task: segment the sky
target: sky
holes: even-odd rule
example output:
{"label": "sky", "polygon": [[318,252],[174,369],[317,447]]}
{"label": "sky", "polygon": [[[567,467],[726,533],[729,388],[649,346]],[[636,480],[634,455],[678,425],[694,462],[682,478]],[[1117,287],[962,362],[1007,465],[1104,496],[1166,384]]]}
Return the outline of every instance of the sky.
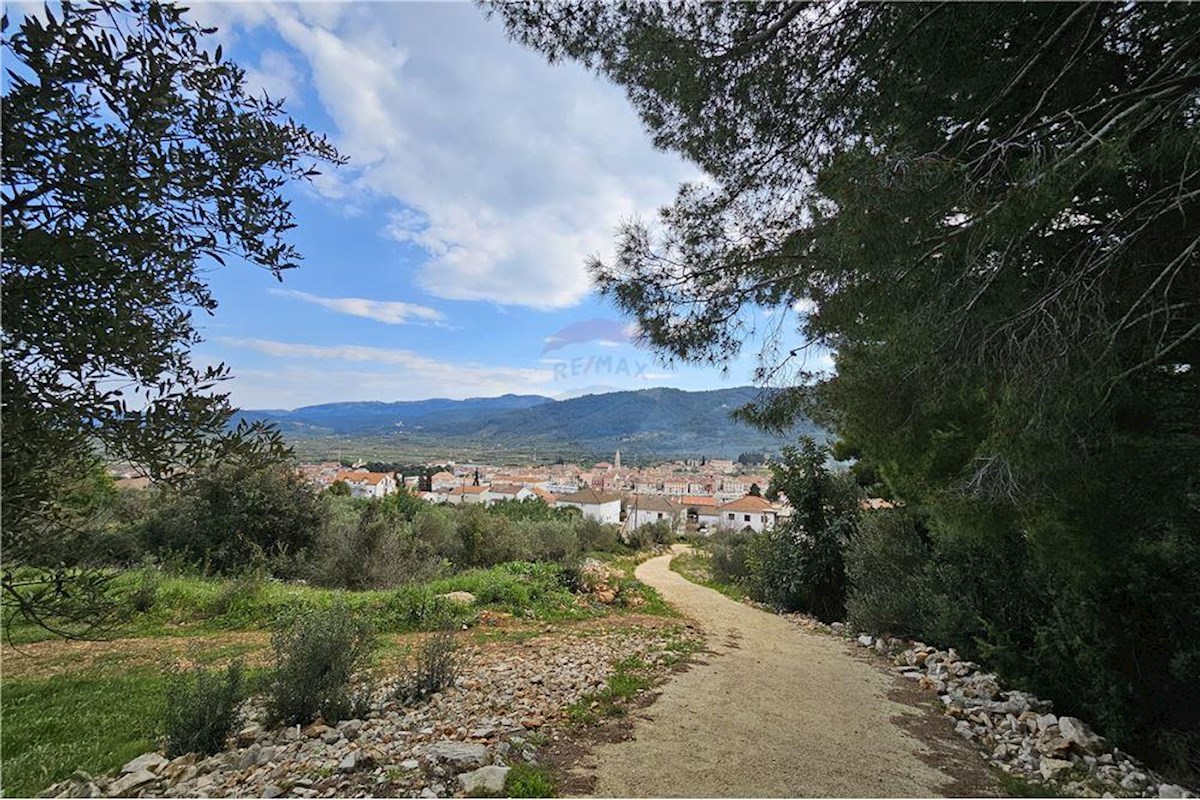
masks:
{"label": "sky", "polygon": [[194,350],[199,363],[226,363],[235,377],[221,387],[242,408],[291,408],[323,402],[491,396],[512,393],[567,397],[590,392],[669,386],[690,390],[750,384],[758,347],[751,345],[722,368],[666,365],[630,341],[631,323],[593,291],[583,264],[589,254],[611,255],[615,228],[621,219],[650,216],[671,201],[680,183],[703,176],[677,155],[656,150],[621,90],[574,64],[548,65],[543,57],[508,40],[501,24],[470,4],[400,3],[252,3],[192,4],[192,16],[219,29],[215,39],[246,71],[250,89],[285,98],[291,116],[328,136],[351,163],[289,190],[297,223],[293,239],[305,258],[301,268],[286,272],[282,283],[260,268],[234,264],[205,273],[220,307],[196,321],[205,341]]}

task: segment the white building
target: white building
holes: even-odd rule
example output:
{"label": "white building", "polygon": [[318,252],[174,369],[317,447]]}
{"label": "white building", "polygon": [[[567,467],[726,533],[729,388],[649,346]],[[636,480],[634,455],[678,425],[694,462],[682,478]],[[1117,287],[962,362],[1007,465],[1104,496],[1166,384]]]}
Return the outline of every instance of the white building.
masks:
{"label": "white building", "polygon": [[486,487],[470,485],[471,486],[459,486],[452,489],[447,493],[447,502],[455,505],[483,503]]}
{"label": "white building", "polygon": [[724,504],[717,509],[719,517],[719,526],[727,529],[740,530],[750,529],[756,532],[774,528],[776,523],[777,512],[770,502],[759,496],[748,495]]}
{"label": "white building", "polygon": [[505,500],[522,500],[538,496],[531,490],[521,485],[515,484],[491,484],[483,494],[483,502],[488,505]]}
{"label": "white building", "polygon": [[585,518],[595,519],[603,523],[620,524],[621,499],[619,495],[603,493],[590,488],[583,488],[578,491],[558,497],[557,502],[558,508],[567,506],[579,508]]}
{"label": "white building", "polygon": [[654,495],[636,496],[627,503],[627,515],[625,524],[626,530],[634,530],[643,525],[661,522],[666,522],[672,530],[676,530],[680,520],[680,507],[663,497]]}
{"label": "white building", "polygon": [[351,497],[367,497],[380,498],[393,493],[397,490],[397,484],[393,475],[386,473],[369,472],[364,470],[338,472],[335,481],[343,481],[350,489]]}
{"label": "white building", "polygon": [[461,484],[460,479],[450,472],[446,471],[440,471],[431,475],[431,490],[436,492],[455,488]]}

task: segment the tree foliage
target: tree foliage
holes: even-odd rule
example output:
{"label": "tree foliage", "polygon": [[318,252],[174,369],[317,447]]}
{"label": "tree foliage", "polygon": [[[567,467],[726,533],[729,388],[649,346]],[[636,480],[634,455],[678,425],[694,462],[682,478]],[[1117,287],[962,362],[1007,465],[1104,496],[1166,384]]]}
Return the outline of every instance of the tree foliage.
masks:
{"label": "tree foliage", "polygon": [[[187,20],[183,9],[165,3],[100,1],[54,5],[27,15],[4,36],[6,68],[3,123],[3,526],[6,567],[20,562],[71,521],[56,498],[101,456],[132,463],[159,480],[176,479],[204,463],[227,457],[278,459],[284,449],[278,436],[258,425],[226,431],[231,414],[226,395],[214,391],[228,370],[193,363],[189,350],[199,339],[191,317],[196,310],[211,312],[216,304],[201,275],[207,265],[233,259],[263,268],[278,277],[300,259],[286,237],[294,219],[282,189],[291,181],[314,176],[314,163],[342,160],[327,140],[286,117],[280,101],[246,93],[243,70],[206,46],[210,31]],[[14,601],[14,585],[6,571],[5,596]]]}
{"label": "tree foliage", "polygon": [[[636,318],[644,340],[669,358],[720,363],[736,354],[751,331],[766,333],[758,378],[777,389],[743,412],[743,418],[778,430],[806,410],[835,431],[860,463],[859,480],[908,505],[928,529],[921,619],[896,622],[940,635],[1103,723],[1109,735],[1200,773],[1200,719],[1193,711],[1200,670],[1197,647],[1178,634],[1200,626],[1199,581],[1175,577],[1200,561],[1200,519],[1194,513],[1200,469],[1200,168],[1200,18],[1183,6],[1156,4],[534,4],[494,5],[513,37],[555,59],[576,59],[624,87],[658,146],[687,156],[707,173],[707,180],[686,185],[655,222],[631,220],[619,230],[615,260],[589,262],[603,293]],[[836,375],[815,375],[804,369],[805,349],[786,350],[782,319],[790,313],[804,339],[836,352]]]}

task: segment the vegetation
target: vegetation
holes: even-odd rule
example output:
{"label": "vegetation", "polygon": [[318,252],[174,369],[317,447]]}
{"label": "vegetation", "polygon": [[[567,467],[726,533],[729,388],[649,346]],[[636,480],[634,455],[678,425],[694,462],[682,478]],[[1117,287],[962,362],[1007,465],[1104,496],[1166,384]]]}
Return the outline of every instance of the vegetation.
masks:
{"label": "vegetation", "polygon": [[286,622],[273,636],[274,666],[270,676],[266,703],[268,718],[274,724],[307,724],[321,716],[329,725],[350,717],[356,705],[351,683],[369,663],[375,645],[374,632],[370,624],[339,603],[328,608],[312,610]]}
{"label": "vegetation", "polygon": [[505,778],[504,793],[505,797],[520,798],[543,798],[555,796],[555,783],[551,775],[543,768],[524,763],[518,762],[511,766]]}
{"label": "vegetation", "polygon": [[113,673],[103,672],[30,679],[4,678],[3,719],[0,734],[4,755],[3,788],[6,797],[32,797],[55,781],[64,779],[78,768],[96,775],[117,767],[155,747],[156,727],[163,701],[163,682],[160,674],[140,668]]}
{"label": "vegetation", "polygon": [[191,315],[217,305],[202,278],[203,270],[233,256],[279,276],[300,258],[285,236],[294,223],[284,186],[315,174],[314,164],[342,160],[327,140],[285,116],[280,103],[245,91],[244,71],[207,47],[209,31],[185,19],[181,8],[155,3],[83,2],[25,16],[4,38],[6,69],[3,126],[3,399],[3,595],[5,604],[31,620],[68,635],[94,631],[112,622],[98,575],[72,569],[18,582],[11,567],[27,564],[77,526],[77,510],[67,502],[71,488],[94,470],[99,454],[128,461],[166,481],[213,461],[274,462],[284,452],[278,436],[257,423],[226,429],[232,413],[225,395],[210,390],[228,374],[224,366],[200,368],[192,363],[189,349],[199,340]]}
{"label": "vegetation", "polygon": [[224,749],[227,738],[236,731],[239,720],[240,706],[247,694],[245,685],[242,662],[235,660],[223,671],[210,671],[201,667],[175,673],[167,680],[164,705],[161,715],[163,722],[166,756],[172,758],[189,753],[214,754]]}
{"label": "vegetation", "polygon": [[[1200,773],[1200,605],[1200,446],[1200,284],[1193,219],[1200,213],[1196,100],[1200,69],[1200,20],[1187,9],[1168,5],[792,4],[536,4],[492,5],[515,38],[554,59],[575,59],[623,86],[660,147],[682,153],[706,172],[706,181],[685,186],[655,224],[631,221],[620,231],[614,263],[590,262],[601,291],[635,318],[646,342],[668,358],[717,363],[733,357],[759,325],[769,325],[760,378],[791,387],[765,394],[741,416],[767,428],[783,428],[803,413],[828,427],[857,461],[860,485],[882,486],[913,515],[897,554],[922,564],[918,583],[852,586],[850,608],[958,649],[1055,701],[1056,708],[1095,720],[1108,737],[1188,781]],[[763,310],[792,315],[797,334],[836,355],[836,372],[816,373],[784,338],[793,334]],[[891,546],[873,526],[850,558],[852,572],[879,560]],[[879,604],[892,591],[916,591],[918,603]]]}
{"label": "vegetation", "polygon": [[434,633],[422,644],[415,657],[414,663],[407,665],[395,690],[395,698],[407,703],[413,703],[425,700],[435,693],[452,685],[458,673],[459,666],[454,632],[450,630],[443,630]]}
{"label": "vegetation", "polygon": [[631,656],[616,663],[604,689],[594,693],[587,693],[566,709],[567,716],[572,722],[583,725],[591,725],[610,717],[625,716],[628,702],[654,683],[648,667],[638,656]]}

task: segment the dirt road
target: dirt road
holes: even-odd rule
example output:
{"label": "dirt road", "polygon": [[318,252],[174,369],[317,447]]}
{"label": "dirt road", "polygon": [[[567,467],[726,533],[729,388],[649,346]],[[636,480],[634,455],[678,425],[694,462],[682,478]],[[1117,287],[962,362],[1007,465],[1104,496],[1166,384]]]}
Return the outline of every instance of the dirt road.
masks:
{"label": "dirt road", "polygon": [[671,679],[656,702],[636,713],[631,740],[597,745],[580,764],[581,776],[592,773],[597,780],[591,794],[608,797],[928,796],[993,794],[996,790],[979,757],[932,711],[893,701],[888,695],[913,691],[837,638],[803,630],[781,618],[733,601],[715,591],[695,585],[669,569],[669,555],[642,563],[636,575],[704,628],[712,651],[688,671]]}

